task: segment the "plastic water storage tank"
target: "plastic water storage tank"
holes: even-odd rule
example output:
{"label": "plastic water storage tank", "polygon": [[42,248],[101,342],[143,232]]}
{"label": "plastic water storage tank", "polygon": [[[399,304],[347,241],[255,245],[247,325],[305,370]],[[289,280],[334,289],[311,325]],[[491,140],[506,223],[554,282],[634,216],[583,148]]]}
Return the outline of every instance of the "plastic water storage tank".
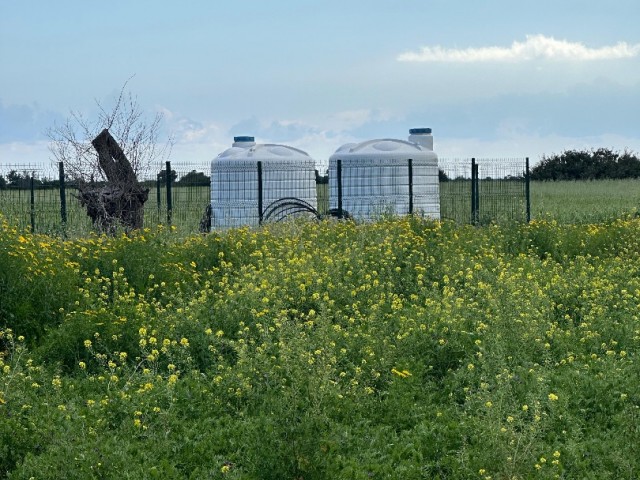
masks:
{"label": "plastic water storage tank", "polygon": [[[304,201],[316,209],[317,201],[315,174],[315,161],[305,152],[288,146],[276,144],[256,144],[254,138],[249,136],[235,137],[232,147],[219,154],[211,163],[211,229],[259,225],[261,216],[275,201],[285,198],[293,198]],[[259,188],[259,175],[262,180],[262,189]],[[261,202],[259,196],[260,190],[262,194]],[[259,162],[261,166],[261,175],[259,171]]]}
{"label": "plastic water storage tank", "polygon": [[[433,149],[433,139],[430,127],[410,129],[408,141],[393,139],[377,139],[355,144],[347,144],[340,147],[329,159],[329,171],[330,209],[339,209],[339,193],[341,193],[342,210],[354,218],[364,220],[373,220],[385,214],[401,215],[412,213],[436,219],[440,218],[438,162],[437,156]],[[338,160],[341,164],[341,190],[338,189]]]}

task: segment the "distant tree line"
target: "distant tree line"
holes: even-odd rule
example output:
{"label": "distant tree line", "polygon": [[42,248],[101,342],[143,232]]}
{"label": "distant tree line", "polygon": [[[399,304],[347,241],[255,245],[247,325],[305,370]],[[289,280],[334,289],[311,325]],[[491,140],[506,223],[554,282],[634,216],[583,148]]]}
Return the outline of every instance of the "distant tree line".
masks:
{"label": "distant tree line", "polygon": [[613,179],[640,178],[640,159],[632,152],[625,150],[622,154],[605,148],[587,151],[568,150],[560,154],[555,154],[548,157],[544,156],[539,164],[532,168],[530,173],[532,180],[588,180]]}
{"label": "distant tree line", "polygon": [[206,175],[202,172],[198,172],[195,170],[191,171],[180,178],[177,183],[178,185],[197,186],[206,186],[210,185],[210,177]]}
{"label": "distant tree line", "polygon": [[[20,172],[11,169],[6,176],[0,175],[0,190],[5,189],[30,189],[32,173],[28,171]],[[180,186],[208,186],[210,183],[210,177],[201,172],[193,170],[183,176],[178,180],[178,175],[175,170],[171,170],[170,177],[172,184]],[[34,178],[34,187],[39,188],[55,188],[59,187],[59,179],[42,179]],[[165,170],[161,170],[157,176],[157,180],[150,180],[143,182],[146,186],[155,186],[157,181],[162,185],[166,184],[167,175]],[[96,185],[104,185],[105,181],[96,181],[91,178],[88,183]],[[66,184],[71,187],[75,186],[75,182],[67,180]]]}
{"label": "distant tree line", "polygon": [[[19,172],[15,170],[10,170],[6,176],[0,175],[0,190],[5,189],[30,189],[31,183],[32,173],[27,171]],[[34,178],[34,187],[51,187],[58,186],[60,182],[56,179],[54,180],[44,178],[42,179]]]}
{"label": "distant tree line", "polygon": [[[169,176],[170,181],[173,185],[184,186],[208,186],[210,183],[210,177],[201,172],[193,170],[182,176],[178,181],[178,174],[175,170],[171,169]],[[151,183],[159,182],[161,185],[165,185],[167,181],[167,171],[164,169],[159,171],[155,181],[151,181]]]}

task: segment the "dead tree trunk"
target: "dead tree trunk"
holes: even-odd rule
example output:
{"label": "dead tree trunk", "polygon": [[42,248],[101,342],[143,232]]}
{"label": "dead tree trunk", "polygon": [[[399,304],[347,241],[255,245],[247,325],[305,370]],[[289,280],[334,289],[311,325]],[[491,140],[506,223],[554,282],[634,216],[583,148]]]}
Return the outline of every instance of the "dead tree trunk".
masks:
{"label": "dead tree trunk", "polygon": [[107,184],[102,186],[90,185],[79,185],[79,198],[83,207],[87,209],[87,214],[92,220],[94,226],[100,231],[113,234],[120,225],[128,232],[143,227],[144,204],[148,198],[149,189],[143,187],[139,184],[135,173],[123,151],[106,128],[100,134],[93,139],[92,144],[98,155],[99,164],[107,179]]}

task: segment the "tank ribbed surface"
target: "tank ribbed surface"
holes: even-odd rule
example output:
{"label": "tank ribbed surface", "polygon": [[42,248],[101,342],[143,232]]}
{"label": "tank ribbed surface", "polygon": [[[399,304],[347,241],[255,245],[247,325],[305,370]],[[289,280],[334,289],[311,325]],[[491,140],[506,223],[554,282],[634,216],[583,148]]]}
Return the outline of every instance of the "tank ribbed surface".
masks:
{"label": "tank ribbed surface", "polygon": [[[261,215],[272,203],[284,198],[293,198],[306,202],[316,209],[317,199],[315,177],[315,162],[306,152],[285,145],[273,144],[255,144],[253,137],[235,137],[233,146],[218,155],[211,163],[211,199],[212,229],[246,226],[258,226]],[[262,189],[258,188],[260,174],[262,179]],[[261,190],[262,200],[258,197]]]}
{"label": "tank ribbed surface", "polygon": [[360,220],[374,220],[386,214],[401,215],[412,213],[436,219],[440,219],[439,183],[437,155],[432,150],[433,140],[431,136],[431,129],[411,129],[410,141],[394,139],[376,139],[340,147],[329,159],[330,208],[337,209],[339,205],[338,172],[338,160],[341,165],[341,191],[342,209],[349,215]]}

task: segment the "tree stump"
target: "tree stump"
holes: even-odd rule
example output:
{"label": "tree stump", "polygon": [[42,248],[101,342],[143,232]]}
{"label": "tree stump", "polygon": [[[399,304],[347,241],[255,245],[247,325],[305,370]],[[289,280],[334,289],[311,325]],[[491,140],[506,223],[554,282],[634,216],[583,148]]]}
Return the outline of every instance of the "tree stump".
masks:
{"label": "tree stump", "polygon": [[142,228],[144,215],[144,205],[148,198],[149,189],[144,187],[139,184],[134,170],[120,146],[106,128],[100,134],[93,139],[92,144],[98,155],[99,165],[107,178],[106,185],[98,186],[94,184],[80,185],[78,198],[92,220],[94,227],[105,233],[114,234],[119,226],[123,227],[126,232]]}

